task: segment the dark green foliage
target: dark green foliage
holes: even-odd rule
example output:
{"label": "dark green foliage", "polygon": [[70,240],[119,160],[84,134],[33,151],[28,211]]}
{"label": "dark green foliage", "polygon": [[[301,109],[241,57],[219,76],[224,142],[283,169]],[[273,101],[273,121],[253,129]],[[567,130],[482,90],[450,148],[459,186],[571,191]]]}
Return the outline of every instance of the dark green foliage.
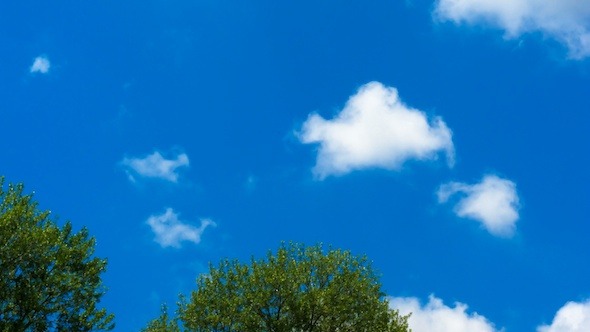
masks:
{"label": "dark green foliage", "polygon": [[407,317],[400,316],[398,312],[389,308],[377,277],[364,257],[355,257],[349,251],[329,250],[326,254],[321,246],[307,247],[292,244],[281,246],[276,254],[269,253],[265,260],[252,260],[250,264],[242,264],[237,261],[224,260],[216,267],[211,267],[209,274],[198,279],[197,290],[193,292],[188,302],[181,301],[179,316],[186,331],[212,332],[312,332],[408,332]]}
{"label": "dark green foliage", "polygon": [[166,305],[162,305],[162,312],[160,316],[149,323],[147,327],[142,330],[142,332],[179,332],[181,331],[177,322],[177,319],[169,317],[167,307]]}
{"label": "dark green foliage", "polygon": [[94,238],[90,237],[86,228],[75,234],[69,221],[61,228],[50,218],[50,211],[40,211],[31,195],[23,195],[23,186],[9,184],[5,190],[4,179],[0,176],[0,331],[7,332],[34,331],[80,331],[109,330],[114,327],[112,314],[108,314],[105,309],[96,308],[105,291],[99,275],[106,270],[106,260],[93,257],[95,242]]}

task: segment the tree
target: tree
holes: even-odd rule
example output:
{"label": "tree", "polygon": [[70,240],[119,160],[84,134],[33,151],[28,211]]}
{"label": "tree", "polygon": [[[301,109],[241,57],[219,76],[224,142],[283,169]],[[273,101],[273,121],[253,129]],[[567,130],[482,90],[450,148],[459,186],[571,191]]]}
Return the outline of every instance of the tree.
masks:
{"label": "tree", "polygon": [[[189,301],[181,301],[179,308],[179,318],[187,331],[202,331],[301,332],[408,332],[407,316],[400,316],[398,312],[389,308],[377,277],[365,257],[355,257],[349,251],[333,250],[324,251],[320,245],[310,247],[294,244],[283,244],[276,254],[270,253],[262,260],[252,260],[249,265],[233,260],[224,260],[216,267],[211,267],[209,274],[198,277],[196,290],[192,293]],[[167,332],[172,330],[160,329]]]}
{"label": "tree", "polygon": [[99,275],[106,270],[106,260],[93,257],[95,244],[95,239],[90,237],[86,228],[76,233],[72,231],[72,226],[69,221],[61,228],[52,220],[49,211],[41,211],[31,195],[23,195],[23,184],[9,184],[5,191],[4,178],[0,176],[0,332],[41,331],[78,331],[109,330],[113,328],[113,315],[97,307],[101,297],[106,292]]}
{"label": "tree", "polygon": [[161,310],[161,314],[158,318],[151,321],[146,328],[143,329],[142,332],[179,332],[181,331],[176,318],[169,317],[167,306],[163,305]]}

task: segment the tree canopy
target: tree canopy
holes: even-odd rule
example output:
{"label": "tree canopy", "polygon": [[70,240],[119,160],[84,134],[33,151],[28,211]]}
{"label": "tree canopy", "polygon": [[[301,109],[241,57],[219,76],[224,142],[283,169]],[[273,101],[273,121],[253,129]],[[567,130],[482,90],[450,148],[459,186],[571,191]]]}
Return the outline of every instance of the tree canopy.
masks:
{"label": "tree canopy", "polygon": [[[181,300],[177,316],[186,331],[207,331],[306,332],[408,332],[407,316],[402,316],[395,310],[390,309],[383,293],[378,278],[365,257],[354,256],[349,251],[333,250],[324,251],[321,245],[311,247],[295,244],[283,244],[275,254],[269,253],[265,259],[251,260],[250,264],[243,264],[235,260],[224,260],[216,267],[211,266],[209,274],[198,277],[196,290],[192,292],[189,300]],[[145,331],[178,331],[179,327],[174,319],[169,319],[165,310],[162,316],[149,324]]]}
{"label": "tree canopy", "polygon": [[100,276],[106,269],[106,260],[94,257],[95,239],[91,237],[85,228],[76,233],[68,221],[61,229],[52,219],[49,211],[39,211],[38,204],[31,195],[23,195],[23,184],[9,184],[5,190],[4,178],[0,177],[0,332],[39,331],[78,331],[109,330],[113,328],[113,315],[98,307],[99,300],[105,292]]}

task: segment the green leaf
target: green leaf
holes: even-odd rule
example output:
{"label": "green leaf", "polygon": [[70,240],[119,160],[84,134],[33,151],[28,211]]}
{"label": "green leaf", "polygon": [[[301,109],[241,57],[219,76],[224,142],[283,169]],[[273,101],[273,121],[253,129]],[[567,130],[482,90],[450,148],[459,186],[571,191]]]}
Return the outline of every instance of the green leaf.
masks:
{"label": "green leaf", "polygon": [[69,221],[61,229],[52,218],[49,211],[40,211],[31,195],[23,195],[23,184],[4,186],[4,178],[0,176],[0,331],[76,331],[109,330],[114,327],[113,315],[96,307],[106,290],[99,276],[106,270],[106,260],[94,257],[95,239],[89,236],[87,228],[75,234]]}

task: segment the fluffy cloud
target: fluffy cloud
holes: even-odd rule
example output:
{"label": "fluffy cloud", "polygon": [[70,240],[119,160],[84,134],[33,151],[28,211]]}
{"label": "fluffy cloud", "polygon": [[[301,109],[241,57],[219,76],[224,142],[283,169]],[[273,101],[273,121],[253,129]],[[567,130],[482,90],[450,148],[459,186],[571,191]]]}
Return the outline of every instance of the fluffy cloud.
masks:
{"label": "fluffy cloud", "polygon": [[307,144],[316,143],[320,144],[314,172],[317,177],[322,179],[330,175],[341,175],[356,170],[368,168],[381,168],[391,170],[399,169],[404,162],[410,159],[426,160],[436,158],[441,151],[446,153],[449,165],[453,164],[454,152],[451,132],[441,118],[435,118],[429,121],[423,112],[406,106],[400,99],[395,88],[385,86],[378,82],[371,82],[361,87],[356,94],[350,97],[343,110],[333,120],[326,120],[317,114],[311,114],[303,125],[299,138],[301,142]]}
{"label": "fluffy cloud", "polygon": [[467,313],[467,305],[460,303],[456,303],[454,308],[445,305],[442,300],[431,295],[427,304],[422,306],[417,298],[389,298],[389,304],[391,308],[399,310],[402,315],[412,314],[409,319],[409,325],[413,332],[492,332],[497,331],[492,323],[488,321],[485,317],[475,313]]}
{"label": "fluffy cloud", "polygon": [[182,242],[185,241],[192,242],[196,244],[200,243],[202,234],[208,226],[217,226],[214,222],[208,219],[202,219],[200,227],[196,227],[183,222],[178,219],[178,215],[173,209],[169,208],[162,214],[150,216],[147,220],[147,223],[151,228],[155,235],[155,241],[163,247],[180,247]]}
{"label": "fluffy cloud", "polygon": [[551,325],[544,325],[537,328],[537,332],[581,332],[590,331],[590,300],[582,303],[576,302],[569,302],[559,309],[555,316]]}
{"label": "fluffy cloud", "polygon": [[154,152],[154,153],[143,158],[124,158],[122,164],[127,168],[127,172],[131,181],[136,181],[132,173],[145,177],[159,178],[173,182],[177,182],[178,178],[177,168],[189,165],[189,160],[187,155],[183,153],[176,156],[175,159],[166,159],[158,152]]}
{"label": "fluffy cloud", "polygon": [[47,57],[43,56],[39,56],[35,58],[33,63],[30,68],[30,73],[40,73],[44,74],[48,73],[49,70],[51,66],[50,62]]}
{"label": "fluffy cloud", "polygon": [[525,33],[532,32],[540,32],[549,37],[554,39],[568,47],[570,58],[579,59],[590,56],[590,7],[586,1],[576,0],[560,0],[556,1],[542,0],[437,0],[435,13],[438,18],[459,23],[475,24],[480,23],[487,23],[504,30],[507,38],[515,38]]}
{"label": "fluffy cloud", "polygon": [[462,197],[455,207],[455,213],[460,217],[469,218],[482,222],[484,226],[490,233],[500,236],[511,236],[515,228],[515,224],[519,217],[518,209],[519,207],[519,199],[516,190],[516,185],[511,181],[500,178],[494,175],[486,175],[480,183],[471,185],[463,183],[455,182],[444,184],[440,187],[437,193],[439,203],[444,203],[452,196],[460,193]]}

